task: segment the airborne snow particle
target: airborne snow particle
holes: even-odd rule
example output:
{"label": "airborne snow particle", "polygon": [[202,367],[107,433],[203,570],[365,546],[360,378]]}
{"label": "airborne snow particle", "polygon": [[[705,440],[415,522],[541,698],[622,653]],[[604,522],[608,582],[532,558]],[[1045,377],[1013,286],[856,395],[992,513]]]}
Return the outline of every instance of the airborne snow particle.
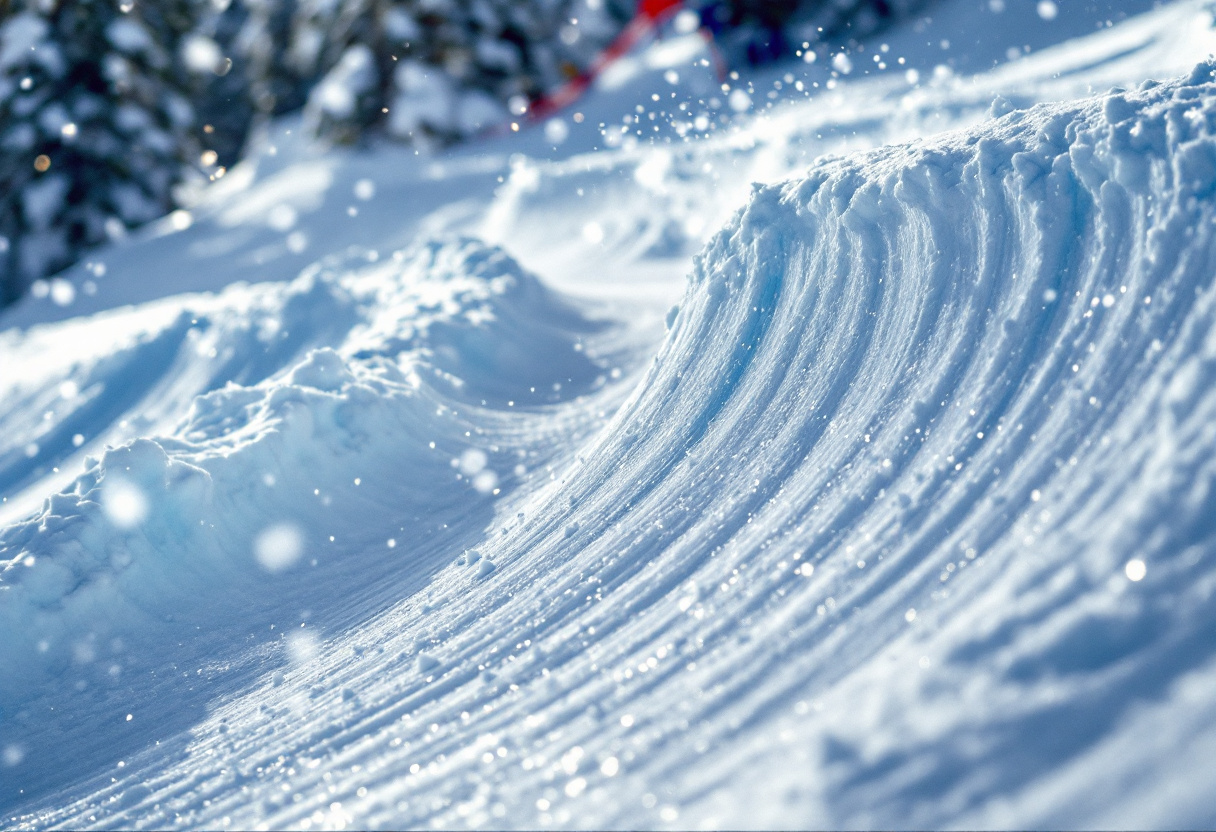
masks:
{"label": "airborne snow particle", "polygon": [[363,178],[354,183],[353,192],[356,198],[362,201],[369,201],[375,196],[376,188],[374,181],[368,178]]}
{"label": "airborne snow particle", "polygon": [[276,231],[282,232],[286,232],[292,229],[296,224],[298,220],[298,212],[292,206],[282,203],[271,208],[267,215],[266,221],[270,228]]}
{"label": "airborne snow particle", "polygon": [[1144,561],[1140,559],[1132,559],[1127,562],[1124,569],[1125,574],[1128,579],[1133,582],[1139,582],[1146,576],[1147,568]]}
{"label": "airborne snow particle", "polygon": [[1056,18],[1059,10],[1057,3],[1052,0],[1040,0],[1036,6],[1036,10],[1039,17],[1046,21],[1050,21]]}
{"label": "airborne snow particle", "polygon": [[599,223],[593,221],[587,223],[582,230],[582,237],[588,244],[597,245],[603,242],[605,236],[603,228]]}
{"label": "airborne snow particle", "polygon": [[303,553],[304,545],[303,535],[295,525],[288,523],[279,523],[266,528],[257,537],[254,544],[254,553],[260,565],[269,573],[277,573],[289,568],[297,562]]}
{"label": "airborne snow particle", "polygon": [[690,9],[683,9],[675,17],[672,25],[675,32],[679,34],[690,34],[696,31],[700,28],[701,24],[700,16],[694,11]]}
{"label": "airborne snow particle", "polygon": [[728,100],[728,104],[733,111],[741,113],[746,111],[752,107],[752,100],[749,94],[744,90],[740,88],[736,88],[730,94]]}
{"label": "airborne snow particle", "polygon": [[122,529],[130,529],[140,524],[147,516],[149,507],[147,498],[141,490],[127,480],[115,479],[103,486],[102,505],[108,517],[114,525]]}
{"label": "airborne snow particle", "polygon": [[169,215],[169,221],[172,229],[178,231],[183,231],[191,227],[193,223],[193,216],[188,210],[182,209],[177,209]]}
{"label": "airborne snow particle", "polygon": [[50,288],[50,295],[52,302],[58,306],[65,307],[71,305],[74,301],[76,297],[76,290],[73,284],[67,280],[62,278],[56,278],[51,281]]}
{"label": "airborne snow particle", "polygon": [[564,142],[569,136],[569,128],[566,122],[560,118],[553,118],[546,122],[544,129],[545,136],[547,141],[554,145],[558,145]]}
{"label": "airborne snow particle", "polygon": [[459,470],[464,476],[472,477],[485,469],[488,463],[488,458],[485,452],[471,447],[463,452],[458,463]]}
{"label": "airborne snow particle", "polygon": [[187,37],[182,44],[181,51],[181,57],[188,70],[196,74],[203,74],[207,72],[219,74],[224,64],[224,57],[220,47],[214,40],[202,35],[194,34]]}
{"label": "airborne snow particle", "polygon": [[23,750],[19,745],[11,744],[4,747],[3,751],[0,755],[0,761],[6,767],[14,767],[20,764],[24,760],[25,754]]}
{"label": "airborne snow particle", "polygon": [[482,494],[490,494],[497,488],[498,482],[498,476],[494,471],[487,469],[479,472],[473,479],[472,483],[475,490]]}
{"label": "airborne snow particle", "polygon": [[286,638],[286,647],[290,662],[294,665],[304,665],[314,660],[320,651],[320,643],[316,636],[306,631],[302,632],[296,631]]}

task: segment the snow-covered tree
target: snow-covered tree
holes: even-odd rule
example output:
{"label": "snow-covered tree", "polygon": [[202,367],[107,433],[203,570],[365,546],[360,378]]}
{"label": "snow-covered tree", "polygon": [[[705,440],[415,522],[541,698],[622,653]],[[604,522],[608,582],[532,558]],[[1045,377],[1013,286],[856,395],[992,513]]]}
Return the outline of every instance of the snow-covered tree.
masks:
{"label": "snow-covered tree", "polygon": [[[238,161],[257,111],[252,84],[252,55],[241,49],[241,36],[254,18],[245,2],[222,2],[217,4],[209,0],[192,0],[202,5],[195,12],[190,30],[180,39],[177,56],[182,88],[194,107],[196,118],[196,137],[204,149],[205,160],[216,166],[229,166]],[[215,160],[210,159],[207,150],[215,153]]]}
{"label": "snow-covered tree", "polygon": [[301,0],[293,30],[291,50],[298,67],[323,68],[323,74],[311,92],[305,109],[306,119],[316,133],[343,141],[353,140],[370,127],[382,127],[390,136],[419,143],[446,142],[477,133],[524,111],[529,103],[581,71],[621,29],[633,11],[630,6],[595,0],[474,0],[468,3],[451,0]]}
{"label": "snow-covered tree", "polygon": [[[380,128],[390,136],[420,144],[443,143],[468,136],[526,112],[529,106],[587,68],[635,14],[637,0],[298,0],[287,48],[298,78],[316,78],[305,108],[306,122],[315,133],[342,142],[354,141],[371,128]],[[760,63],[786,55],[802,44],[858,40],[913,12],[927,0],[688,0],[683,7],[698,13],[730,63]]]}
{"label": "snow-covered tree", "polygon": [[241,61],[240,75],[248,79],[250,97],[256,112],[269,116],[300,110],[304,103],[310,86],[319,71],[302,72],[290,52],[293,22],[297,8],[297,0],[234,0],[234,5],[241,3],[249,14],[233,42],[233,52]]}
{"label": "snow-covered tree", "polygon": [[191,106],[179,90],[174,28],[184,23],[175,16],[188,13],[185,2],[169,1],[147,16],[129,0],[9,0],[9,14],[0,26],[0,300],[11,302],[33,281],[73,263],[81,251],[173,208],[173,190],[197,155]]}
{"label": "snow-covered tree", "polygon": [[704,0],[691,5],[699,12],[703,26],[713,33],[719,49],[730,63],[760,64],[782,57],[806,44],[812,48],[818,44],[838,44],[859,41],[902,19],[907,19],[930,0]]}
{"label": "snow-covered tree", "polygon": [[[539,100],[588,68],[635,14],[637,0],[0,0],[0,306],[17,298],[32,281],[65,267],[87,248],[174,208],[176,187],[198,170],[235,164],[255,120],[303,109],[306,126],[317,136],[350,144],[373,132],[420,145],[446,144],[522,116]],[[858,39],[916,10],[926,0],[686,0],[732,62],[770,60],[804,43]]]}

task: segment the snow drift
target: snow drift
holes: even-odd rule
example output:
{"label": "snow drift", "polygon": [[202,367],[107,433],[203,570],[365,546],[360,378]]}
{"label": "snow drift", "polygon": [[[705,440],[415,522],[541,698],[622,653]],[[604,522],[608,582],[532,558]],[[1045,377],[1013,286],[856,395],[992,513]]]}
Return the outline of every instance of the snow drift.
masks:
{"label": "snow drift", "polygon": [[[16,825],[86,827],[1210,826],[1216,745],[1216,64],[1202,63],[1186,78],[1021,110],[998,98],[988,119],[965,131],[818,161],[803,176],[762,186],[700,255],[651,364],[634,373],[622,341],[592,313],[542,287],[502,252],[468,239],[421,245],[397,259],[329,264],[281,286],[232,288],[188,307],[164,333],[209,320],[217,353],[311,332],[307,339],[264,358],[196,365],[199,349],[169,349],[164,376],[197,386],[193,413],[150,438],[123,439],[35,517],[0,532],[0,746],[23,756],[2,782]],[[86,400],[88,365],[70,369]],[[15,455],[5,476],[30,481]]]}
{"label": "snow drift", "polygon": [[[66,744],[39,742],[39,732],[65,733],[63,723],[23,729],[31,692],[70,714],[72,697],[123,673],[140,673],[164,648],[204,627],[211,632],[253,627],[294,595],[306,618],[325,617],[312,589],[323,580],[332,603],[384,580],[387,569],[416,580],[430,569],[425,556],[439,541],[454,546],[445,521],[487,521],[491,498],[512,487],[535,455],[535,436],[517,430],[523,412],[605,385],[606,376],[583,349],[582,338],[603,329],[553,295],[500,251],[470,240],[431,243],[355,270],[314,268],[284,287],[234,287],[211,314],[185,309],[150,343],[133,347],[134,358],[76,372],[82,409],[97,409],[135,381],[154,387],[187,379],[202,388],[187,418],[167,435],[132,440],[85,461],[86,472],[33,516],[0,532],[0,621],[1,709],[19,716],[5,725],[3,741],[27,749],[31,763],[56,762],[45,754],[82,754],[98,737]],[[13,454],[4,470],[13,481],[37,465],[41,448],[32,454]],[[218,312],[237,306],[250,313],[235,328]],[[70,440],[50,433],[41,439],[50,451]],[[354,547],[389,557],[338,557]],[[391,519],[369,525],[357,519],[387,513]],[[70,691],[55,684],[65,676],[78,677]],[[550,357],[543,365],[524,360],[539,351]],[[58,430],[69,434],[77,420],[67,419]],[[9,779],[3,794],[21,784]]]}

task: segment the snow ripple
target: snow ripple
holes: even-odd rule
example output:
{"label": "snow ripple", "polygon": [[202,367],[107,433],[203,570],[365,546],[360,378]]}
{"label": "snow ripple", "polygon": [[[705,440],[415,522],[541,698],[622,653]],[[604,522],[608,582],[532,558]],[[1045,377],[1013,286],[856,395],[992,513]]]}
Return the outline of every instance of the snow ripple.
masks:
{"label": "snow ripple", "polygon": [[[1188,671],[1211,664],[1216,542],[1216,101],[1211,65],[1203,64],[1184,82],[1014,112],[965,133],[821,163],[803,180],[757,189],[748,206],[701,254],[673,331],[639,392],[570,486],[576,545],[630,591],[629,612],[655,611],[628,639],[637,647],[657,639],[683,644],[698,670],[662,681],[644,711],[657,712],[660,700],[697,703],[682,713],[702,746],[746,746],[765,775],[754,785],[772,793],[714,824],[767,824],[798,816],[816,823],[938,825],[962,808],[980,806],[996,785],[1015,791],[1110,733],[1148,697],[1164,697]],[[749,740],[739,725],[829,695],[839,707],[835,714]],[[650,763],[694,793],[697,778],[738,776],[738,761],[683,775],[673,746],[657,745]],[[797,746],[807,767],[781,763]],[[938,789],[951,795],[951,810],[936,802]]]}
{"label": "snow ripple", "polygon": [[[971,813],[988,823],[1085,822],[1120,797],[1112,786],[1104,802],[1090,791],[1098,769],[1125,781],[1144,759],[1100,757],[1080,783],[1090,802],[1035,803],[1034,788],[1113,737],[1155,701],[1169,701],[1200,668],[1211,673],[1216,503],[1216,285],[1216,89],[1204,64],[1187,81],[1009,113],[964,133],[820,163],[805,179],[756,190],[747,206],[701,255],[669,336],[642,383],[544,508],[513,529],[501,561],[514,561],[500,606],[479,623],[436,620],[450,668],[487,667],[489,691],[451,692],[411,713],[417,725],[443,726],[488,700],[498,709],[478,724],[536,774],[491,773],[459,754],[459,734],[400,727],[406,747],[426,739],[434,769],[378,790],[358,810],[368,822],[401,820],[400,800],[440,794],[473,813],[499,799],[515,813],[557,776],[558,796],[542,798],[540,821],[637,826],[669,821],[731,825],[940,825]],[[1195,805],[1150,808],[1161,823],[1197,817]],[[440,822],[449,810],[409,809],[409,823]],[[391,770],[398,755],[386,747],[377,758]]]}
{"label": "snow ripple", "polygon": [[[233,739],[213,718],[165,769],[152,751],[129,773],[29,822],[58,825],[315,825],[712,826],[1003,826],[1202,825],[1210,823],[1213,651],[1216,515],[1216,93],[1210,63],[1180,81],[1008,113],[962,133],[818,163],[802,180],[761,188],[701,255],[668,337],[639,386],[594,439],[582,439],[565,475],[518,492],[495,537],[491,569],[475,551],[437,575],[425,600],[412,596],[341,643],[378,648],[343,664],[320,646],[323,687],[302,670],[265,714],[247,697],[229,704],[226,717],[247,730]],[[1136,791],[1139,776],[1178,758],[1169,793]]]}

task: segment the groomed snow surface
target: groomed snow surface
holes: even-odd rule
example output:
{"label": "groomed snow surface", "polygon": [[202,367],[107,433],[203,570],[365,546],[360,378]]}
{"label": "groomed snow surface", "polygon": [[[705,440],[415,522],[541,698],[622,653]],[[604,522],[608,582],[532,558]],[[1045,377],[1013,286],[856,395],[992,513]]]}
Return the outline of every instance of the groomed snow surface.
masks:
{"label": "groomed snow surface", "polygon": [[1216,825],[1216,63],[1204,60],[1216,38],[1206,2],[1106,6],[956,0],[851,58],[853,74],[831,80],[828,61],[777,66],[719,88],[696,37],[660,42],[616,69],[573,116],[431,158],[398,147],[317,154],[282,125],[198,204],[91,258],[0,318],[0,806],[8,828],[789,827],[1196,827]]}

